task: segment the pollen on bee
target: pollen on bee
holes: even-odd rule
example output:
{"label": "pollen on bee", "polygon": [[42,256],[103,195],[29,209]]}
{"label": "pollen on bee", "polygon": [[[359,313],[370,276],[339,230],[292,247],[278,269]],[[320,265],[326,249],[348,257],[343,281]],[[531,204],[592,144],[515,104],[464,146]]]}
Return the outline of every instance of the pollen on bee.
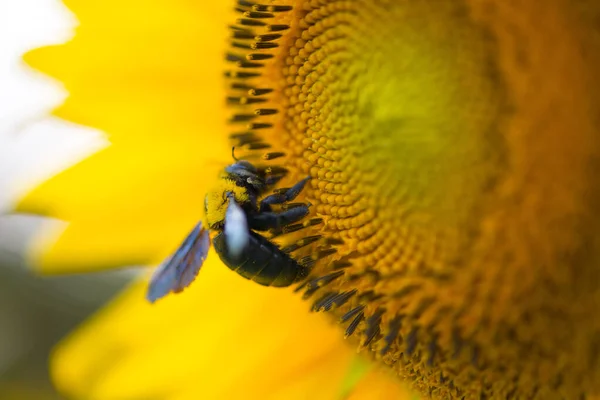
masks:
{"label": "pollen on bee", "polygon": [[205,194],[207,199],[205,203],[209,206],[205,210],[205,219],[208,227],[212,227],[216,225],[221,225],[225,219],[228,203],[226,194],[231,192],[238,203],[244,203],[248,201],[248,196],[247,192],[230,180],[225,179],[221,179],[216,182],[218,184]]}

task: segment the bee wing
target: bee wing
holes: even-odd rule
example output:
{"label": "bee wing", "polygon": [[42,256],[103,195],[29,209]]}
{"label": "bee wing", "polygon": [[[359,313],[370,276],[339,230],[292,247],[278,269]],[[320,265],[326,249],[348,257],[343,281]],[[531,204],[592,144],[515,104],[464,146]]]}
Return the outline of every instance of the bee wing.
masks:
{"label": "bee wing", "polygon": [[175,253],[159,266],[152,277],[150,283],[146,297],[150,302],[154,302],[172,292],[176,293],[181,291],[192,283],[206,258],[210,247],[210,240],[208,230],[203,228],[200,221],[190,233]]}
{"label": "bee wing", "polygon": [[246,215],[240,206],[236,202],[232,196],[229,197],[229,203],[226,212],[224,226],[225,239],[229,253],[235,258],[241,254],[249,241],[249,230]]}

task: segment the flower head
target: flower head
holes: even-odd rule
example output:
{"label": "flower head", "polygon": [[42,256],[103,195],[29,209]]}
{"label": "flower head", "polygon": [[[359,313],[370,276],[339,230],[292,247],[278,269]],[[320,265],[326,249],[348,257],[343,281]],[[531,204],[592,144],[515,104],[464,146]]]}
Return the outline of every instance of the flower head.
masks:
{"label": "flower head", "polygon": [[[121,263],[142,263],[156,259],[189,228],[218,169],[223,167],[232,143],[240,156],[281,177],[279,190],[309,175],[311,179],[299,200],[311,203],[311,215],[291,228],[272,232],[268,237],[313,271],[300,289],[315,311],[325,311],[343,324],[343,333],[367,354],[424,393],[439,397],[575,397],[599,390],[598,340],[600,321],[590,315],[599,302],[597,182],[590,177],[597,170],[598,102],[589,86],[598,87],[596,54],[579,52],[582,42],[598,50],[598,43],[586,38],[595,32],[579,9],[554,0],[544,5],[542,14],[535,4],[510,5],[496,2],[352,1],[273,1],[265,4],[243,1],[197,6],[182,1],[149,10],[161,16],[140,21],[152,34],[135,35],[140,53],[130,45],[112,41],[105,60],[85,38],[104,2],[93,15],[86,6],[73,2],[83,27],[73,43],[52,52],[90,51],[94,57],[78,57],[70,68],[55,71],[73,95],[57,114],[110,132],[115,145],[39,188],[23,201],[22,209],[44,211],[74,222],[41,261],[48,267],[73,268],[92,256],[97,267]],[[124,9],[121,37],[128,37],[131,21],[140,20],[136,5]],[[74,198],[68,191],[76,180],[95,196]],[[136,156],[147,171],[141,181]],[[107,173],[107,161],[119,168]],[[123,56],[120,63],[111,62],[115,54]],[[124,228],[114,236],[115,226]]]}

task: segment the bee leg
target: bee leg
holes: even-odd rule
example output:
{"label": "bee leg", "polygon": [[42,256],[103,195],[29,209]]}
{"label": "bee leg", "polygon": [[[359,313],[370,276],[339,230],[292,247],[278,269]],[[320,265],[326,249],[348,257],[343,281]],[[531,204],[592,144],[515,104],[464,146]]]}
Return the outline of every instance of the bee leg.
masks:
{"label": "bee leg", "polygon": [[271,205],[277,204],[281,204],[292,200],[296,198],[303,189],[305,185],[310,179],[310,176],[295,184],[295,185],[283,193],[276,193],[268,196],[263,199],[260,203],[260,211],[262,212],[271,210]]}
{"label": "bee leg", "polygon": [[270,176],[265,179],[265,182],[266,186],[272,186],[279,182],[284,176],[285,175],[273,175],[275,176]]}
{"label": "bee leg", "polygon": [[279,213],[265,211],[254,214],[248,215],[248,225],[250,229],[260,231],[266,231],[271,229],[275,229],[283,227],[298,221],[305,217],[309,213],[309,209],[308,205],[299,205],[301,206],[294,207]]}

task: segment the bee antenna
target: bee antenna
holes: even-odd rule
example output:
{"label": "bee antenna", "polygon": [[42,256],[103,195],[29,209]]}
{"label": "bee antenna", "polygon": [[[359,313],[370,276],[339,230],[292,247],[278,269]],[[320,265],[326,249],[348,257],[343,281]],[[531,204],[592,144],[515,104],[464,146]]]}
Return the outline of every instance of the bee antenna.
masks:
{"label": "bee antenna", "polygon": [[236,162],[240,161],[237,157],[236,159],[235,152],[235,146],[233,146],[232,149],[232,157]]}

